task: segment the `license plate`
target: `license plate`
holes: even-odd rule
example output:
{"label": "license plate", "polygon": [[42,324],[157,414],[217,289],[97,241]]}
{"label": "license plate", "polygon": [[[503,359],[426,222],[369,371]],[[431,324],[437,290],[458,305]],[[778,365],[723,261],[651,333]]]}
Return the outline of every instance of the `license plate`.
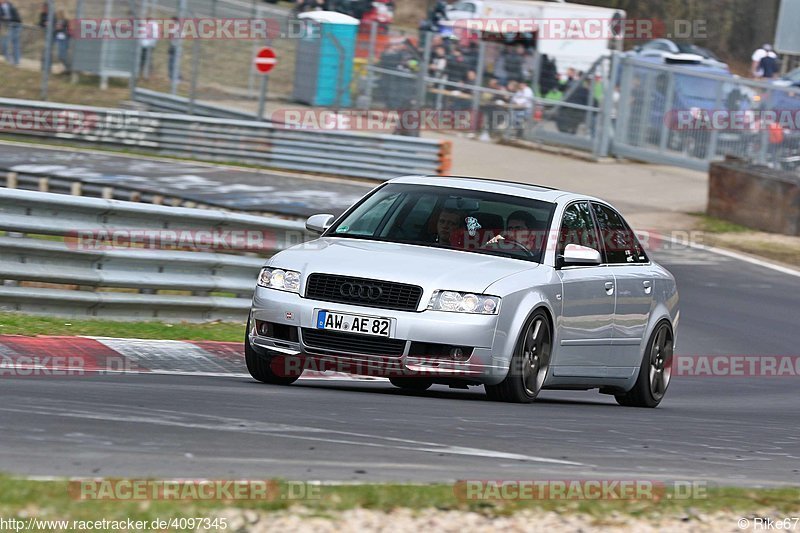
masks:
{"label": "license plate", "polygon": [[390,331],[391,319],[339,313],[322,310],[318,312],[317,329],[329,330],[368,335],[389,337]]}

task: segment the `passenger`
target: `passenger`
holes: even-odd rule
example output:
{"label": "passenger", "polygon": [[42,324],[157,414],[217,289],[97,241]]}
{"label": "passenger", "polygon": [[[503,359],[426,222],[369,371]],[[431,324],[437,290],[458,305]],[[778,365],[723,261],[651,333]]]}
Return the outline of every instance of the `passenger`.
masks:
{"label": "passenger", "polygon": [[454,241],[458,236],[458,230],[464,227],[464,213],[458,210],[445,208],[439,214],[436,226],[436,232],[433,238],[433,242],[448,245],[452,245]]}
{"label": "passenger", "polygon": [[501,243],[506,240],[518,243],[533,251],[539,248],[536,246],[538,225],[537,219],[529,212],[520,210],[512,213],[508,216],[506,227],[506,231],[502,234],[496,236],[485,244],[488,245]]}

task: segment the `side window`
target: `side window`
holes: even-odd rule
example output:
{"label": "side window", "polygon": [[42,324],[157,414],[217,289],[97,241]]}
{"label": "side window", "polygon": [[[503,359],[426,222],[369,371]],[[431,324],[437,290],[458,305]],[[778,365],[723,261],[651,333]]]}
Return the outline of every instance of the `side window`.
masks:
{"label": "side window", "polygon": [[592,203],[592,206],[597,219],[603,246],[604,262],[608,264],[619,264],[644,263],[649,260],[635,235],[619,213],[606,206]]}
{"label": "side window", "polygon": [[570,244],[575,244],[592,248],[599,250],[599,245],[597,241],[597,232],[587,202],[579,202],[569,206],[565,211],[562,220],[559,237],[559,242],[557,254],[563,256],[566,246]]}

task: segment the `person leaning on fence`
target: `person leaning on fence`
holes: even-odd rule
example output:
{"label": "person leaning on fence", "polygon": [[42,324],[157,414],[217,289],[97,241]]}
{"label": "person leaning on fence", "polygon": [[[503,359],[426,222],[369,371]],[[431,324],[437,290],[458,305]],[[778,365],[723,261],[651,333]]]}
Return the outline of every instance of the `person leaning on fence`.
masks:
{"label": "person leaning on fence", "polygon": [[482,133],[481,140],[487,141],[500,129],[507,126],[509,122],[507,110],[508,110],[509,97],[502,93],[507,89],[501,85],[496,77],[490,77],[487,87],[494,92],[485,91],[481,93],[480,117]]}
{"label": "person leaning on fence", "polygon": [[0,51],[9,63],[18,66],[21,58],[20,37],[22,20],[17,9],[12,3],[7,0],[0,0],[0,36]]}

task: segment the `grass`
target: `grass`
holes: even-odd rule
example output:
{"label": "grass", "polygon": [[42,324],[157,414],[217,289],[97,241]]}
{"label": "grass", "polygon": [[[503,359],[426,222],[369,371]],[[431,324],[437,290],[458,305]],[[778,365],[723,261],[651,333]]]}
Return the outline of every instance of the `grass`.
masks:
{"label": "grass", "polygon": [[704,213],[690,213],[694,216],[698,217],[699,221],[698,225],[698,229],[710,233],[740,233],[751,232],[753,230],[739,224],[707,215]]}
{"label": "grass", "polygon": [[703,231],[703,244],[734,250],[793,266],[800,267],[800,238],[796,237],[762,232],[725,220],[709,216],[703,213],[692,213],[698,220],[697,229]]}
{"label": "grass", "polygon": [[[109,79],[109,89],[100,91],[98,78],[93,76],[81,76],[80,81],[75,84],[71,83],[68,75],[60,74],[54,74],[49,77],[48,92],[48,101],[79,105],[87,105],[105,107],[118,107],[121,102],[129,99],[130,93],[127,80]],[[41,96],[40,92],[41,72],[13,67],[6,63],[0,63],[0,97],[39,100]]]}
{"label": "grass", "polygon": [[245,323],[217,322],[198,323],[132,322],[123,322],[94,319],[81,319],[35,316],[17,313],[1,312],[0,317],[0,335],[23,335],[27,336],[44,335],[69,336],[96,336],[126,338],[172,340],[197,340],[241,342],[244,336]]}
{"label": "grass", "polygon": [[119,520],[123,519],[146,520],[177,517],[209,516],[216,510],[232,507],[252,509],[267,512],[287,509],[299,505],[311,516],[329,516],[336,512],[356,508],[364,508],[388,512],[398,508],[473,511],[489,516],[501,516],[528,509],[583,514],[602,520],[614,513],[643,518],[674,514],[723,512],[742,517],[767,509],[790,515],[800,510],[800,488],[762,489],[732,488],[711,488],[705,498],[683,499],[667,497],[660,500],[637,501],[607,500],[585,501],[527,500],[486,501],[466,499],[450,484],[409,485],[399,484],[345,485],[308,485],[294,482],[270,481],[266,498],[253,500],[205,501],[148,500],[140,501],[76,499],[74,485],[70,492],[67,480],[37,481],[0,476],[0,493],[3,497],[0,507],[0,516],[8,517],[35,516],[39,518],[82,520]]}

